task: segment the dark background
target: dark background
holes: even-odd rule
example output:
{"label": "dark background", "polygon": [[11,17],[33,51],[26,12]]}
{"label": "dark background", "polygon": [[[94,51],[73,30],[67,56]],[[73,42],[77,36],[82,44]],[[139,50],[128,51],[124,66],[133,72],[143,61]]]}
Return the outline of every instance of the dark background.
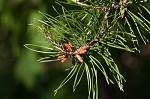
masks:
{"label": "dark background", "polygon": [[[29,23],[33,23],[40,26],[40,23],[33,19],[36,18],[43,19],[44,17],[37,11],[45,12],[53,16],[57,15],[51,7],[53,4],[59,10],[59,6],[55,5],[53,0],[0,0],[0,99],[87,99],[87,88],[86,75],[83,79],[75,92],[72,92],[73,79],[68,83],[60,90],[56,96],[54,96],[54,90],[58,87],[61,82],[67,75],[68,72],[63,71],[68,67],[68,63],[61,65],[60,62],[56,63],[45,63],[43,64],[36,62],[40,55],[36,53],[26,49],[23,45],[27,43],[47,45],[43,38],[34,27],[28,25]],[[145,46],[140,46],[141,52],[140,54],[135,54],[113,49],[113,55],[117,58],[120,70],[127,82],[124,85],[124,92],[121,92],[117,86],[118,85],[107,85],[103,76],[99,71],[99,99],[150,99],[150,44],[149,44]],[[71,9],[71,6],[67,6],[67,8]]]}

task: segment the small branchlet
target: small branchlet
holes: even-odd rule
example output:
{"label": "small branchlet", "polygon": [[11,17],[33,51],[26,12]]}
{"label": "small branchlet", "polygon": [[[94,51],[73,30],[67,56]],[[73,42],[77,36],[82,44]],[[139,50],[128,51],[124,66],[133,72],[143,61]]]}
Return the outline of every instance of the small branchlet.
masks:
{"label": "small branchlet", "polygon": [[[46,40],[47,41],[52,44],[54,48],[60,52],[64,52],[61,46],[61,45],[58,44],[52,37],[52,32],[51,34],[49,30],[48,32],[45,28],[41,28],[40,26],[37,26],[33,24],[28,24],[31,25],[37,28],[42,35]],[[54,30],[56,29],[47,23],[39,19],[36,18],[34,19],[41,23],[49,27]]]}
{"label": "small branchlet", "polygon": [[73,2],[81,6],[86,7],[92,7],[96,9],[102,9],[106,14],[104,18],[105,19],[107,19],[107,15],[109,14],[110,10],[115,9],[119,7],[120,7],[121,19],[125,18],[124,17],[124,16],[126,9],[126,5],[128,1],[129,0],[120,0],[120,3],[118,3],[112,2],[110,6],[105,6],[99,7],[98,5],[92,6],[94,5],[89,5],[79,1],[80,0],[72,0]]}

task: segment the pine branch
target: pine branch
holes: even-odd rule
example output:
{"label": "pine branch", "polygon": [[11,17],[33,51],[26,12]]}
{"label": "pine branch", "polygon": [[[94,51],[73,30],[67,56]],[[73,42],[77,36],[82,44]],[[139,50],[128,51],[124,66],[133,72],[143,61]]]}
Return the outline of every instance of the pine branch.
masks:
{"label": "pine branch", "polygon": [[[53,17],[47,14],[41,13],[47,20],[43,21],[39,19],[35,19],[39,22],[43,24],[43,26],[32,25],[39,29],[40,32],[43,36],[52,46],[52,48],[42,47],[44,46],[30,45],[24,45],[30,50],[42,53],[42,50],[37,50],[31,47],[43,48],[43,49],[49,50],[49,56],[39,59],[40,62],[62,61],[62,63],[66,62],[70,58],[72,58],[72,64],[73,66],[69,68],[70,72],[68,75],[60,85],[55,91],[55,95],[58,90],[64,86],[69,80],[75,76],[74,81],[73,92],[79,84],[85,72],[87,78],[89,99],[93,97],[93,99],[98,99],[98,89],[97,74],[97,70],[101,71],[105,77],[108,84],[117,84],[121,91],[123,91],[123,82],[125,82],[124,78],[121,74],[114,59],[113,58],[110,52],[110,47],[118,49],[125,50],[130,52],[134,52],[139,51],[138,48],[140,46],[139,37],[146,45],[149,41],[145,36],[142,31],[147,31],[147,33],[150,33],[150,24],[148,19],[143,15],[142,11],[145,11],[150,16],[150,11],[143,3],[145,1],[130,0],[120,0],[120,2],[116,2],[115,0],[106,1],[100,0],[102,1],[96,0],[92,2],[91,0],[86,0],[85,2],[81,2],[78,0],[72,0],[73,3],[82,7],[82,10],[73,10],[69,11],[64,8],[60,3],[58,3],[62,8],[63,14],[59,14],[55,7],[54,10],[58,13],[58,17]],[[107,65],[105,68],[99,58],[103,59]],[[134,7],[136,12],[132,11],[132,7]],[[47,51],[43,51],[43,53],[48,53]],[[104,70],[108,67],[108,71]],[[50,60],[49,58],[55,58]],[[109,72],[112,75],[108,75]],[[67,2],[64,3],[67,4]]]}

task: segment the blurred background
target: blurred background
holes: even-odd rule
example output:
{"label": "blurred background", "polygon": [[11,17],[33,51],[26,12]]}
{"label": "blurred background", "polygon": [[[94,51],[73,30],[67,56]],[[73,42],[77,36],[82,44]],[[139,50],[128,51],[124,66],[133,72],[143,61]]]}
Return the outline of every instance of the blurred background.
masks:
{"label": "blurred background", "polygon": [[[43,38],[34,27],[27,25],[31,23],[38,25],[41,25],[33,18],[45,19],[38,11],[44,12],[56,17],[56,14],[52,7],[53,4],[59,10],[59,6],[55,5],[53,0],[0,0],[0,99],[87,99],[87,88],[86,75],[83,79],[80,84],[77,88],[75,92],[72,92],[73,79],[68,83],[60,90],[56,96],[54,96],[54,90],[58,87],[62,80],[66,77],[68,72],[63,71],[68,67],[66,63],[62,65],[58,62],[46,63],[42,64],[36,61],[39,59],[40,55],[25,48],[23,45],[27,43],[36,44],[43,44],[47,45]],[[99,99],[149,99],[150,95],[150,44],[141,46],[141,54],[132,54],[124,51],[114,50],[113,53],[117,60],[121,71],[127,82],[124,85],[124,91],[126,92],[121,92],[117,86],[118,85],[107,85],[107,84],[102,74],[99,71]],[[72,9],[72,6],[65,6],[69,9]]]}

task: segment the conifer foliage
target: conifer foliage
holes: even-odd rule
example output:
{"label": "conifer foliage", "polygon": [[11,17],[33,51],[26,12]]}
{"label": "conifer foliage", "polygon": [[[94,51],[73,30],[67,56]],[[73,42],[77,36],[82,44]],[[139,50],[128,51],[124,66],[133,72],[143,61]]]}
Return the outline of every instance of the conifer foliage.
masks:
{"label": "conifer foliage", "polygon": [[[88,99],[98,99],[98,90],[97,71],[101,71],[105,77],[108,84],[117,84],[121,91],[123,91],[123,82],[125,82],[124,78],[119,71],[118,67],[111,54],[110,49],[112,47],[117,49],[124,50],[131,52],[140,52],[138,49],[141,44],[145,44],[149,43],[147,36],[150,32],[150,24],[149,19],[150,11],[148,6],[149,2],[146,0],[87,0],[68,0],[64,2],[56,1],[61,6],[63,14],[58,13],[57,9],[53,8],[58,14],[59,16],[53,17],[45,13],[40,13],[45,16],[46,20],[35,19],[43,24],[42,26],[38,26],[31,24],[36,27],[43,36],[49,43],[51,47],[46,47],[41,45],[27,44],[26,43],[25,47],[33,51],[43,53],[47,53],[47,56],[38,60],[38,61],[43,62],[61,61],[62,64],[68,60],[68,58],[72,58],[72,64],[70,64],[71,68],[70,67],[70,72],[66,78],[62,82],[59,87],[55,90],[55,94],[72,78],[74,79],[73,92],[79,84],[84,74],[86,74],[87,79],[88,91],[88,95],[89,93]],[[65,3],[73,5],[73,6],[77,6],[81,8],[80,10],[67,10],[61,5]],[[103,59],[107,65],[105,68],[100,60]],[[45,49],[43,50],[37,50],[39,49]]]}

